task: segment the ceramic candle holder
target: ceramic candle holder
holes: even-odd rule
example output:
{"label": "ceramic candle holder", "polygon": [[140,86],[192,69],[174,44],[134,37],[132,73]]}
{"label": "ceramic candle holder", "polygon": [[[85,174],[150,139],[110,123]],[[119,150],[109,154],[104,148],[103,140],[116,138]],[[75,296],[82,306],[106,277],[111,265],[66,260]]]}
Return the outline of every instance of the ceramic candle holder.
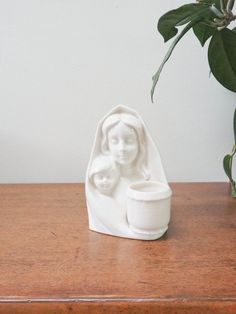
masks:
{"label": "ceramic candle holder", "polygon": [[168,224],[170,219],[171,201],[171,195],[172,193],[168,185],[160,182],[152,181],[140,181],[142,182],[133,183],[128,187],[127,192],[127,217],[130,228],[135,232],[139,234],[143,234],[152,235],[158,238],[164,234],[168,228]]}
{"label": "ceramic candle holder", "polygon": [[144,240],[152,240],[157,239],[164,234],[167,229],[170,218],[170,202],[171,192],[166,179],[159,152],[149,133],[147,128],[139,114],[132,109],[121,105],[114,108],[99,122],[86,174],[86,198],[89,222],[89,228],[94,231],[115,236]]}

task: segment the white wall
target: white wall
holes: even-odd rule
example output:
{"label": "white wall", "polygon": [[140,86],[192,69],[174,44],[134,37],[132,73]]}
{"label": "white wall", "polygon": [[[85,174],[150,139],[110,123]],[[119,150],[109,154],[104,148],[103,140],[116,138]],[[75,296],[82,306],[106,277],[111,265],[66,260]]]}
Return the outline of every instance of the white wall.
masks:
{"label": "white wall", "polygon": [[121,103],[131,106],[143,116],[160,150],[169,181],[221,181],[227,179],[222,168],[222,157],[230,151],[233,143],[232,118],[235,105],[235,95],[219,85],[212,76],[210,80],[206,53],[190,33],[175,51],[173,57],[165,68],[156,91],[154,105],[150,100],[151,78],[161,61],[168,47],[156,30],[157,19],[165,12],[187,2],[168,0],[33,0],[0,0],[0,183],[36,182],[76,182],[83,181],[97,122],[113,106]]}

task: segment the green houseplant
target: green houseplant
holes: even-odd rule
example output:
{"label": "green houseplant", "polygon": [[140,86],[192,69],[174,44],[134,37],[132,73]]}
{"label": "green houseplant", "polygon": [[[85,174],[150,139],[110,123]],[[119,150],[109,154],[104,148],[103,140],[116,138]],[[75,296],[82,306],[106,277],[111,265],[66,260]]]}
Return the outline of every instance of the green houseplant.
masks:
{"label": "green houseplant", "polygon": [[[208,54],[208,61],[211,72],[219,83],[231,91],[236,92],[236,28],[231,28],[231,23],[236,20],[236,16],[233,11],[235,0],[198,0],[197,2],[184,5],[176,9],[172,10],[161,16],[158,22],[158,30],[166,42],[173,38],[173,40],[158,70],[153,77],[153,85],[151,91],[151,98],[153,102],[154,91],[165,63],[168,61],[175,47],[188,31],[191,29],[203,47],[209,39]],[[232,168],[233,158],[236,153],[236,109],[233,117],[234,139],[235,142],[231,153],[225,156],[223,160],[223,165],[225,172],[229,179],[231,184],[231,195],[236,198],[236,183],[232,176]],[[179,33],[178,27],[184,26]]]}

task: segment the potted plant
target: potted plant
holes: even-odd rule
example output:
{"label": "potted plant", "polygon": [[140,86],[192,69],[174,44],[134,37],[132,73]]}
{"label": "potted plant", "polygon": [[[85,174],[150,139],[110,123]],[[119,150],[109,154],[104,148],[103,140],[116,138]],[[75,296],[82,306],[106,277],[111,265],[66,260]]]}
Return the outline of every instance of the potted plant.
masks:
{"label": "potted plant", "polygon": [[[192,29],[199,42],[203,47],[209,40],[208,53],[208,61],[211,72],[219,83],[231,91],[236,92],[236,28],[232,28],[232,22],[236,20],[236,16],[233,11],[235,0],[198,0],[194,3],[190,3],[182,6],[176,9],[172,10],[161,16],[158,22],[158,30],[166,42],[173,38],[173,40],[158,70],[153,77],[153,85],[151,91],[151,98],[153,102],[154,91],[165,63],[168,61],[175,47],[188,31]],[[235,142],[231,153],[225,156],[223,160],[223,165],[225,172],[229,179],[231,184],[231,195],[236,198],[236,183],[233,179],[232,174],[232,168],[233,158],[236,153],[236,109],[233,117],[234,138]],[[184,26],[180,32],[178,27]]]}

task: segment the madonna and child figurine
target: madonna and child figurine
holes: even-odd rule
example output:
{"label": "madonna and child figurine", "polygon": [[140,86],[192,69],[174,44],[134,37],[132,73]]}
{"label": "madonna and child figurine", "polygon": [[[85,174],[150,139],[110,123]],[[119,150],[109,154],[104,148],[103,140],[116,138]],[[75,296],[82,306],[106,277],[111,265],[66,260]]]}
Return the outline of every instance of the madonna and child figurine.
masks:
{"label": "madonna and child figurine", "polygon": [[170,217],[170,200],[172,192],[167,182],[161,161],[159,153],[141,117],[133,110],[125,106],[118,106],[114,108],[99,122],[87,170],[86,179],[86,195],[89,223],[89,228],[94,231],[120,237],[145,240],[152,240],[160,238],[167,230]]}

